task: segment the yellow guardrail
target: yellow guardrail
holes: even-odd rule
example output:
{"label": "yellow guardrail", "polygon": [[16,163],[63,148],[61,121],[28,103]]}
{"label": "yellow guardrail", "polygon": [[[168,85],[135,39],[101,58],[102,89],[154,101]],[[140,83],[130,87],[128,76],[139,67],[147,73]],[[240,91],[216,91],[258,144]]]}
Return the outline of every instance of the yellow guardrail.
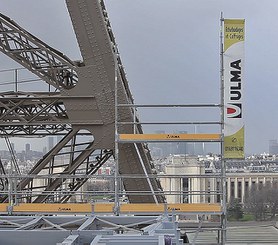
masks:
{"label": "yellow guardrail", "polygon": [[219,134],[119,134],[119,141],[124,142],[134,141],[137,142],[143,142],[154,141],[159,142],[159,141],[163,142],[174,141],[202,141],[200,142],[207,141],[220,141],[221,139],[221,135]]}
{"label": "yellow guardrail", "polygon": [[[9,212],[14,214],[19,213],[42,213],[57,214],[61,213],[66,214],[75,214],[108,213],[113,213],[114,203],[69,203],[65,204],[51,203],[45,203],[40,204],[30,203],[23,203],[17,205],[11,206],[8,204],[0,204],[0,213],[9,213]],[[137,214],[135,213],[153,214],[162,213],[166,211],[171,212],[173,211],[177,213],[221,213],[222,209],[220,204],[203,204],[200,203],[196,204],[120,204],[120,213],[125,214]]]}

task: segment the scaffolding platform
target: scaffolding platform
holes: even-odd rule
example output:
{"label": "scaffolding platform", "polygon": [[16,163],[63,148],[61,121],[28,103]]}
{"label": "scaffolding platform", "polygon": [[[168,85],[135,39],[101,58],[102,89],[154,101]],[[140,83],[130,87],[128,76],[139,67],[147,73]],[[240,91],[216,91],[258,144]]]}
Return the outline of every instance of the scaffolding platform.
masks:
{"label": "scaffolding platform", "polygon": [[[20,204],[12,206],[8,204],[0,204],[0,214],[5,215],[28,214],[26,215],[35,214],[86,214],[113,214],[114,210],[114,203],[66,203],[62,204],[58,203],[20,203]],[[222,209],[220,204],[196,203],[187,204],[189,203],[166,204],[129,204],[125,203],[120,205],[119,213],[122,214],[138,215],[139,214],[155,214],[159,215],[165,213],[186,214],[212,214],[221,215]]]}
{"label": "scaffolding platform", "polygon": [[220,142],[221,140],[221,134],[119,134],[119,137],[118,141],[122,143],[128,143],[133,142],[131,143],[148,142]]}

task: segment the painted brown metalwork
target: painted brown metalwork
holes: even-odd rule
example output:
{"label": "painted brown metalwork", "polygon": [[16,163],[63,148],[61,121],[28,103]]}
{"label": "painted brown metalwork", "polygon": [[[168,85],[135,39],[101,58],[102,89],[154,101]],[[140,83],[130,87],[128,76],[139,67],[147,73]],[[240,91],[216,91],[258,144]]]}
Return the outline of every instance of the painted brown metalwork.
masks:
{"label": "painted brown metalwork", "polygon": [[[0,19],[0,50],[14,60],[29,70],[55,89],[56,92],[36,93],[17,91],[9,93],[2,93],[0,100],[0,130],[3,135],[19,136],[26,135],[31,136],[64,135],[63,139],[40,160],[28,174],[33,175],[39,175],[45,172],[54,173],[61,176],[65,174],[75,175],[80,167],[86,164],[86,173],[94,174],[99,167],[111,156],[114,148],[115,136],[115,70],[119,79],[118,99],[121,104],[131,104],[133,100],[118,51],[114,37],[103,1],[95,0],[67,0],[66,2],[83,59],[83,61],[71,61],[68,57],[51,47],[22,28],[11,19],[1,14]],[[144,170],[151,174],[153,168],[149,151],[142,143],[136,144],[124,144],[120,146],[120,173],[128,175],[137,174],[144,174]],[[160,183],[155,179],[151,179],[151,184],[144,178],[135,180],[129,179],[123,179],[123,185],[131,203],[151,203],[156,200],[163,202]],[[62,178],[50,179],[43,185],[35,187],[32,178],[25,178],[18,183],[19,190],[31,190],[35,188],[41,190],[41,194],[33,196],[32,194],[21,197],[30,202],[49,202],[52,197],[51,193],[62,188],[63,182]],[[134,108],[119,108],[119,117],[122,122],[133,121]],[[68,163],[61,167],[55,163],[56,156],[60,154],[63,149],[68,149],[71,145],[72,149],[68,151],[69,159]],[[81,135],[92,135],[91,141],[83,145],[82,152],[77,154],[78,145],[75,139]],[[144,191],[149,192],[152,188],[157,194],[156,198],[151,195],[129,195],[128,193],[134,191]],[[83,179],[82,181],[72,183],[67,189],[71,192],[81,187],[87,180]],[[120,125],[120,132],[132,133],[133,129],[131,125]],[[104,159],[98,164],[89,164],[94,161],[90,159],[92,154],[98,155],[98,159]],[[71,193],[60,200],[62,202],[69,200]],[[137,124],[137,132],[142,132],[141,124]],[[1,201],[7,201],[6,195]],[[144,168],[139,160],[143,160]]]}

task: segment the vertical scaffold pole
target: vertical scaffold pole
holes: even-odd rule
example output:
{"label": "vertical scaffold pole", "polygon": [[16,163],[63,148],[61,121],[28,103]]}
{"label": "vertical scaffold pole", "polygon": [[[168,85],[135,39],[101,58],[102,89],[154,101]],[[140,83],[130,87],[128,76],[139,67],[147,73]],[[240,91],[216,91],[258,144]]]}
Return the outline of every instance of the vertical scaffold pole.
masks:
{"label": "vertical scaffold pole", "polygon": [[224,21],[223,12],[221,12],[220,25],[221,29],[220,30],[220,83],[221,92],[220,90],[221,108],[221,160],[221,188],[222,196],[221,200],[222,204],[221,227],[221,244],[224,245],[226,241],[226,231],[227,219],[226,212],[227,214],[226,184],[226,163],[224,157],[224,50],[223,35]]}
{"label": "vertical scaffold pole", "polygon": [[117,59],[117,53],[114,54],[115,58],[115,103],[115,151],[114,155],[115,161],[115,170],[114,177],[115,195],[114,200],[115,198],[114,205],[114,214],[118,216],[120,211],[119,196],[119,187],[120,189],[119,180],[119,156],[118,129],[118,78]]}
{"label": "vertical scaffold pole", "polygon": [[15,92],[18,92],[18,69],[15,69],[15,75],[14,73],[15,79]]}

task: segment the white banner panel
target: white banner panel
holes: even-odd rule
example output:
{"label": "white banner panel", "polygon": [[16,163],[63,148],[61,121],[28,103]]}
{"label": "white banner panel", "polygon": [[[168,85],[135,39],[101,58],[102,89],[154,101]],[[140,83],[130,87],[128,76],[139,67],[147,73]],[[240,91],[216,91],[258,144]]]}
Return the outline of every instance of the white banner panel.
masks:
{"label": "white banner panel", "polygon": [[244,158],[244,133],[243,110],[243,88],[244,82],[243,78],[244,70],[244,58],[245,20],[240,20],[224,19],[224,54],[223,58],[224,74],[224,158],[229,159],[233,159]]}

